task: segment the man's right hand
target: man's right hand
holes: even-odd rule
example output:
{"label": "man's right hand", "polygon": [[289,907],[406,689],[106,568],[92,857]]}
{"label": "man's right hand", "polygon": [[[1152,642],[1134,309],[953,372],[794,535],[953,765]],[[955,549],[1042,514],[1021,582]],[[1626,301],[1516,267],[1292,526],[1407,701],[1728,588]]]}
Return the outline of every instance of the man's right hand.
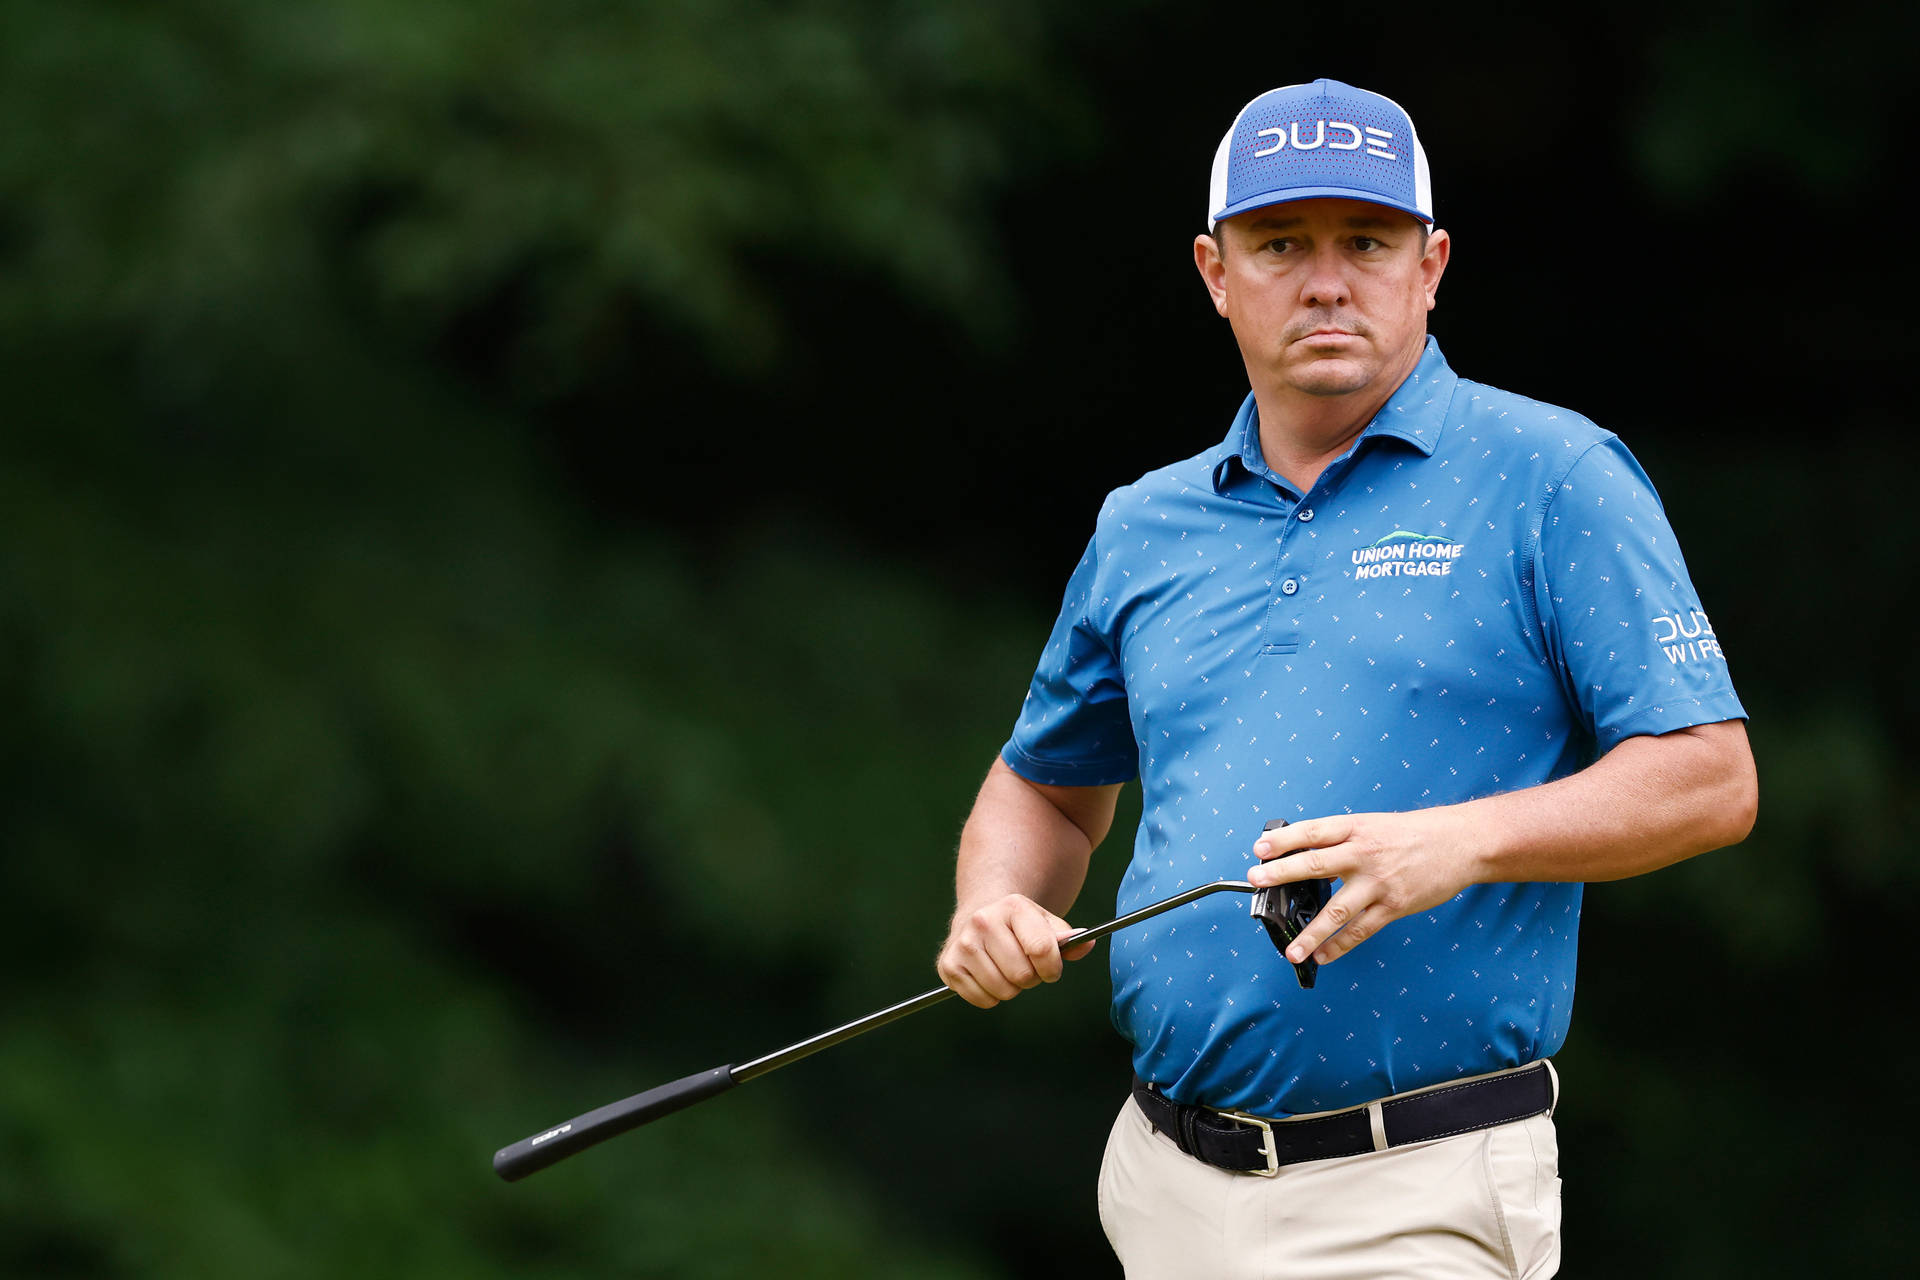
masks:
{"label": "man's right hand", "polygon": [[[989,1008],[1043,982],[1057,982],[1063,971],[1063,955],[1058,940],[1074,932],[1072,926],[1028,897],[1014,893],[957,916],[935,966],[943,983],[975,1007]],[[1090,952],[1096,943],[1089,942],[1067,949],[1064,960],[1078,960]]]}

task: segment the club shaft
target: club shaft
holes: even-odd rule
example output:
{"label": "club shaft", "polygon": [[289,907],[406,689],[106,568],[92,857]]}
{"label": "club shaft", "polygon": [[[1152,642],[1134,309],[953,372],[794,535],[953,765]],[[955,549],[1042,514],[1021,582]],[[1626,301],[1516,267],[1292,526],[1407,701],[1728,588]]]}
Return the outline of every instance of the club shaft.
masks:
{"label": "club shaft", "polygon": [[[951,988],[942,985],[901,1002],[732,1068],[734,1082],[743,1083],[937,1004],[954,994]],[[1255,886],[1245,882],[1225,881],[1203,885],[1103,923],[1071,934],[1059,942],[1063,950],[1082,943],[1093,941],[1152,917],[1212,894],[1227,891],[1255,893]]]}
{"label": "club shaft", "polygon": [[[717,1067],[656,1088],[584,1114],[499,1150],[494,1156],[494,1169],[504,1180],[515,1181],[618,1134],[714,1096],[723,1091],[948,999],[954,992],[942,986],[738,1066]],[[1203,885],[1061,939],[1062,949],[1099,939],[1131,925],[1217,892],[1257,892],[1246,882],[1224,881]]]}
{"label": "club shaft", "polygon": [[743,1083],[897,1020],[937,1004],[954,994],[950,988],[941,986],[843,1025],[732,1068],[735,1083]]}

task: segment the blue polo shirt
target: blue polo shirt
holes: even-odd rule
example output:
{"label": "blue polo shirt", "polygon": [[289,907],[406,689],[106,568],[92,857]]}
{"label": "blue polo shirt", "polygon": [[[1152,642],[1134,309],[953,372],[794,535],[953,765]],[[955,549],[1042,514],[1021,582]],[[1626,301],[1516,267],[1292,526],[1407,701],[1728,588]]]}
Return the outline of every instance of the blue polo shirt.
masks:
{"label": "blue polo shirt", "polygon": [[[1116,907],[1122,913],[1202,883],[1243,877],[1266,820],[1432,807],[1543,783],[1576,771],[1625,738],[1745,716],[1656,492],[1619,439],[1574,413],[1456,377],[1430,338],[1419,365],[1349,449],[1303,495],[1263,462],[1251,395],[1222,444],[1110,493],[1068,590],[1003,759],[1024,778],[1051,785],[1095,785],[1141,779],[1143,814]],[[1393,922],[1302,990],[1240,895],[1215,895],[1115,935],[1110,946],[1114,1024],[1133,1045],[1135,1070],[1176,1099],[1277,1117],[1322,1110],[1549,1056],[1563,1043],[1573,998],[1581,884],[1474,885],[1438,908]]]}

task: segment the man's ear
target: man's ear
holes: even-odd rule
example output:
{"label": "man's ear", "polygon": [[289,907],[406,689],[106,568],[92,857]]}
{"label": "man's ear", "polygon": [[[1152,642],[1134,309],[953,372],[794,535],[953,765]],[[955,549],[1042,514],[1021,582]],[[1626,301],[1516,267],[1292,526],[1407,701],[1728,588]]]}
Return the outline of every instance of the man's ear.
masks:
{"label": "man's ear", "polygon": [[1426,308],[1430,311],[1435,308],[1440,280],[1450,259],[1450,236],[1447,231],[1437,228],[1430,233],[1420,267],[1426,299]]}
{"label": "man's ear", "polygon": [[1193,247],[1195,264],[1211,297],[1217,313],[1225,317],[1227,296],[1224,261],[1214,236],[1202,234],[1195,237]]}

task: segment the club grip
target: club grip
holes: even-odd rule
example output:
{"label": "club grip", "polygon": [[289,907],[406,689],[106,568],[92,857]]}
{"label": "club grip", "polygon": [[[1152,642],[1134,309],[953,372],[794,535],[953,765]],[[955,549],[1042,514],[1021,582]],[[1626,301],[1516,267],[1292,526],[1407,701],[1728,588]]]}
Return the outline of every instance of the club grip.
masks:
{"label": "club grip", "polygon": [[515,1181],[610,1138],[714,1096],[734,1086],[731,1066],[721,1066],[677,1080],[594,1110],[498,1150],[492,1160],[496,1173],[507,1182]]}

